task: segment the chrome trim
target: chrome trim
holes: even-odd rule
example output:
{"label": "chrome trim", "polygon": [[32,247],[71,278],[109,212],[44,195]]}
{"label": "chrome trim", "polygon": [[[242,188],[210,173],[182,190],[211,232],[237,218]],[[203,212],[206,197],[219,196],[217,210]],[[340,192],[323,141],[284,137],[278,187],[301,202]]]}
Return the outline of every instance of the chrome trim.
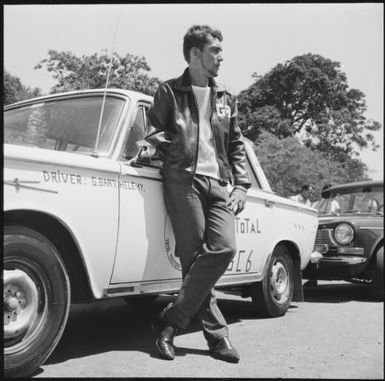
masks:
{"label": "chrome trim", "polygon": [[318,263],[323,257],[322,253],[321,253],[316,250],[312,252],[310,256],[310,262],[313,263]]}
{"label": "chrome trim", "polygon": [[318,229],[316,235],[315,241],[315,245],[323,245],[325,244],[329,246],[329,248],[333,248],[338,246],[337,242],[335,240],[333,235],[334,229]]}
{"label": "chrome trim", "polygon": [[13,179],[15,180],[5,180],[2,182],[6,185],[16,186],[15,187],[15,188],[17,192],[21,189],[19,188],[25,188],[29,189],[42,191],[52,193],[60,193],[57,191],[51,190],[43,188],[39,188],[21,184],[24,183],[39,184],[42,182],[38,181],[25,181],[21,180],[21,181],[17,178]]}
{"label": "chrome trim", "polygon": [[[350,245],[354,240],[355,238],[356,232],[354,228],[351,223],[347,222],[340,222],[342,223],[338,223],[334,228],[333,233],[333,239],[336,243],[336,246]],[[336,232],[338,228],[342,226],[342,225],[346,225],[350,228],[352,232],[352,236],[349,242],[339,242],[336,237]]]}
{"label": "chrome trim", "polygon": [[[177,278],[171,279],[151,281],[134,282],[123,284],[117,284],[104,288],[104,297],[117,297],[131,295],[135,295],[155,293],[161,294],[162,293],[177,292],[180,288],[182,283],[182,279]],[[258,273],[243,273],[239,274],[233,274],[223,275],[216,284],[215,287],[233,286],[236,285],[247,284],[257,282],[262,280],[264,274]]]}
{"label": "chrome trim", "polygon": [[[289,199],[286,200],[289,202],[285,203],[286,199],[273,193],[268,192],[262,189],[249,188],[247,194],[247,198],[252,197],[261,200],[264,204],[266,200],[272,202],[275,207],[282,207],[291,210],[299,210],[302,212],[306,211],[308,213],[316,216],[318,213],[316,209],[311,208],[299,203],[295,203],[295,205],[291,204]],[[271,194],[271,198],[267,197]],[[278,200],[283,198],[283,201]]]}
{"label": "chrome trim", "polygon": [[[385,228],[383,227],[360,227],[359,230],[382,230]],[[380,214],[379,217],[381,217]]]}
{"label": "chrome trim", "polygon": [[[98,94],[103,94],[104,89],[91,89],[70,91],[59,93],[53,94],[49,94],[42,96],[33,98],[26,100],[13,103],[4,107],[4,111],[5,111],[23,106],[27,106],[30,104],[37,102],[41,102],[64,97],[70,97],[78,95],[85,95],[89,94],[91,95]],[[108,88],[107,91],[112,94],[119,95],[125,97],[145,99],[147,101],[152,102],[152,96],[147,95],[136,91],[112,88]]]}
{"label": "chrome trim", "polygon": [[327,244],[315,244],[314,248],[315,252],[317,252],[321,254],[324,254],[328,252],[329,250],[329,245]]}
{"label": "chrome trim", "polygon": [[338,254],[347,255],[363,255],[364,253],[364,248],[358,247],[339,247],[337,248],[337,252]]}
{"label": "chrome trim", "polygon": [[362,263],[367,262],[367,258],[361,257],[325,257],[319,260],[320,263],[337,263],[342,264],[353,265]]}
{"label": "chrome trim", "polygon": [[[79,165],[73,164],[64,163],[56,162],[49,162],[45,160],[29,160],[28,158],[28,162],[25,158],[11,157],[5,157],[4,160],[20,162],[26,162],[29,164],[41,164],[49,166],[58,166],[68,168],[74,168],[80,170],[87,170],[104,172],[109,173],[119,173],[110,170],[112,169],[96,168],[84,167]],[[111,158],[107,157],[104,156],[102,157],[106,159],[110,159]],[[83,156],[90,157],[90,155],[89,155],[85,155]],[[54,153],[56,151],[50,150]],[[97,160],[97,157],[93,159]],[[61,151],[59,152],[63,152],[65,151]],[[101,158],[102,156],[98,156]]]}

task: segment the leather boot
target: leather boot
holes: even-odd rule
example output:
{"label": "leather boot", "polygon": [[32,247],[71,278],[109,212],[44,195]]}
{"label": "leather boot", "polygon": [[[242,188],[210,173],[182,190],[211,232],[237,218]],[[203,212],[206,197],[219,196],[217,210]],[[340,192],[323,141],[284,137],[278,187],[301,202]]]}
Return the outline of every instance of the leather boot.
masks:
{"label": "leather boot", "polygon": [[239,362],[240,358],[239,354],[236,350],[231,344],[228,338],[224,337],[213,343],[209,343],[210,354],[215,358],[221,360],[229,362],[235,363]]}
{"label": "leather boot", "polygon": [[173,342],[175,336],[177,332],[177,327],[166,320],[163,316],[162,312],[156,316],[152,323],[152,327],[157,334],[156,345],[158,351],[165,359],[172,360],[175,358],[175,348]]}

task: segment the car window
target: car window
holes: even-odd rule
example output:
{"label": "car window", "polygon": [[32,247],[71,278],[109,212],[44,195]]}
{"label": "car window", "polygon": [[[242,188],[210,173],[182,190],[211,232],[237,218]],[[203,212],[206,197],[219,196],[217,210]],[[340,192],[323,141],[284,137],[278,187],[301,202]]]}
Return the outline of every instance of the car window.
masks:
{"label": "car window", "polygon": [[376,213],[377,211],[381,211],[381,205],[383,209],[383,192],[367,192],[356,194],[354,201],[353,208],[354,210],[358,210],[363,212],[367,212]]}
{"label": "car window", "polygon": [[375,188],[376,189],[364,190],[341,190],[340,193],[331,193],[329,197],[325,199],[322,199],[317,208],[321,214],[329,214],[334,212],[341,213],[372,213],[383,212],[383,189]]}
{"label": "car window", "polygon": [[[124,150],[123,157],[128,160],[133,158],[139,154],[139,148],[136,143],[140,140],[144,139],[147,133],[147,119],[146,114],[150,107],[150,105],[144,104],[146,105],[142,105],[138,106],[135,119],[131,128],[128,135]],[[159,158],[158,152],[155,152],[151,157],[147,157],[143,158],[139,157],[136,163],[145,166],[160,168],[162,164]]]}
{"label": "car window", "polygon": [[126,159],[130,159],[134,157],[138,154],[139,149],[135,142],[142,140],[145,136],[145,127],[146,129],[145,120],[145,116],[143,107],[138,107],[135,119],[131,128],[125,145],[124,156]]}
{"label": "car window", "polygon": [[[89,153],[94,151],[103,99],[103,95],[80,96],[70,98],[49,100],[9,109],[4,112],[4,139],[5,143],[78,153]],[[104,153],[108,151],[125,103],[124,99],[108,96],[106,98],[100,132],[99,143],[97,149],[97,153]]]}

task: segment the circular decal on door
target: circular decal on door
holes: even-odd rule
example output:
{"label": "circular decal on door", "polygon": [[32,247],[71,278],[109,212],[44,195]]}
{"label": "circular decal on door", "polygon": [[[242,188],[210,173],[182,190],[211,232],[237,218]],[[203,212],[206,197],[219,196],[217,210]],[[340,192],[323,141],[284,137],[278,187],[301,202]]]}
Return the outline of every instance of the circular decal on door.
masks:
{"label": "circular decal on door", "polygon": [[169,261],[172,266],[176,269],[180,271],[181,271],[181,266],[179,258],[175,256],[175,239],[170,219],[167,213],[166,214],[164,228],[164,238],[165,250]]}

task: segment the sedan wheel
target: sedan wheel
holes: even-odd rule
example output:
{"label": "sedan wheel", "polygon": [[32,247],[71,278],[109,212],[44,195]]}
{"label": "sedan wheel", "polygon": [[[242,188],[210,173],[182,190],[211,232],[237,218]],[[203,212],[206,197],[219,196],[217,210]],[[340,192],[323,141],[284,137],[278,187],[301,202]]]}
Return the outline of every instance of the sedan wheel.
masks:
{"label": "sedan wheel", "polygon": [[293,296],[294,284],[294,272],[293,261],[287,248],[282,245],[278,245],[275,249],[270,259],[267,272],[263,280],[257,283],[251,287],[251,295],[254,306],[259,315],[269,317],[276,317],[283,316],[289,308]]}
{"label": "sedan wheel", "polygon": [[31,375],[47,358],[53,350],[61,337],[68,317],[70,302],[70,291],[69,280],[63,263],[56,249],[45,237],[31,229],[15,226],[4,228],[4,302],[4,372],[7,377],[26,377]]}

